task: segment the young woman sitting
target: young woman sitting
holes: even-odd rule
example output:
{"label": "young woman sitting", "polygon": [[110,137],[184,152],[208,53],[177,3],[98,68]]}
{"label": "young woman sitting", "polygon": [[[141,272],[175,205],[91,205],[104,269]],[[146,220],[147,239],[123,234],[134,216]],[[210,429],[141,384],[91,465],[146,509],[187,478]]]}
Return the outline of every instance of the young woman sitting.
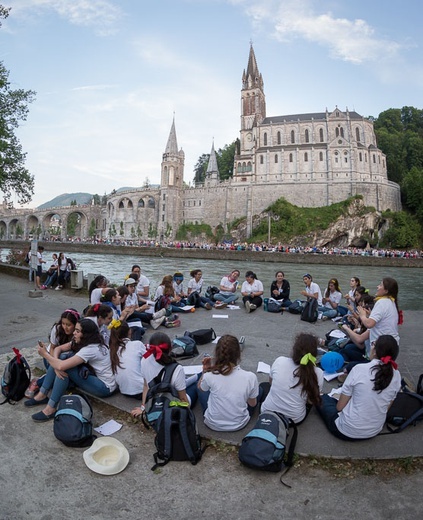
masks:
{"label": "young woman sitting", "polygon": [[109,344],[110,334],[108,327],[113,318],[113,311],[110,306],[104,304],[96,303],[96,304],[89,306],[86,311],[85,317],[92,320],[97,326],[103,338],[105,344],[108,345]]}
{"label": "young woman sitting", "polygon": [[235,302],[238,298],[236,292],[238,285],[238,279],[240,275],[240,270],[233,270],[231,273],[221,279],[219,287],[219,292],[213,296],[216,301],[222,302],[225,304],[231,304]]}
{"label": "young woman sitting", "polygon": [[270,370],[269,383],[260,383],[260,390],[261,412],[268,411],[273,411],[281,413],[297,424],[301,423],[306,417],[313,405],[319,406],[321,402],[320,394],[323,387],[323,371],[316,367],[316,361],[318,342],[318,338],[311,334],[301,333],[296,336],[290,357],[281,356],[275,360]]}
{"label": "young woman sitting", "polygon": [[327,288],[322,299],[322,305],[319,305],[318,310],[320,312],[322,312],[322,320],[327,320],[336,317],[338,314],[338,306],[342,298],[342,294],[339,287],[339,282],[335,277],[329,280]]}
{"label": "young woman sitting", "polygon": [[236,431],[246,427],[256,406],[259,390],[257,376],[253,373],[242,369],[239,365],[241,354],[240,346],[237,338],[231,335],[223,335],[218,341],[215,350],[214,358],[207,357],[203,359],[203,373],[198,382],[198,398],[204,411],[204,423],[211,429],[217,431]]}
{"label": "young woman sitting", "polygon": [[285,279],[283,271],[277,271],[275,274],[275,280],[271,284],[270,293],[270,297],[280,302],[282,308],[287,308],[291,305],[290,294],[290,286],[289,281]]}
{"label": "young woman sitting", "polygon": [[[43,344],[38,347],[38,352],[50,365],[40,390],[32,399],[27,400],[24,404],[29,407],[46,404],[45,408],[31,417],[36,422],[44,422],[54,418],[57,406],[61,396],[65,393],[71,382],[82,390],[99,397],[106,397],[112,394],[117,387],[114,375],[112,371],[109,349],[105,346],[97,326],[92,320],[84,318],[78,322],[75,328],[72,341],[54,349],[54,355],[49,354]],[[80,365],[88,363],[95,373],[88,370],[80,371]],[[59,355],[71,353],[74,355],[61,360]],[[51,389],[51,396],[47,396]]]}
{"label": "young woman sitting", "polygon": [[135,398],[141,401],[143,389],[143,379],[141,375],[141,361],[143,356],[146,352],[146,348],[141,341],[131,339],[131,329],[125,321],[116,320],[112,320],[109,326],[110,332],[110,340],[109,345],[112,369],[114,375],[120,391],[123,395]]}
{"label": "young woman sitting", "polygon": [[262,305],[263,301],[262,296],[264,291],[262,282],[258,280],[256,274],[252,271],[247,271],[245,275],[245,280],[242,285],[241,290],[242,298],[245,308],[248,313],[252,312]]}
{"label": "young woman sitting", "polygon": [[371,351],[369,363],[359,364],[353,367],[340,390],[339,400],[327,395],[322,395],[322,405],[317,409],[328,429],[335,436],[343,440],[358,440],[371,438],[377,435],[383,428],[386,418],[387,411],[399,390],[401,385],[401,377],[395,362],[399,351],[398,342],[390,335],[382,335],[377,340]]}
{"label": "young woman sitting", "polygon": [[[145,405],[150,382],[158,376],[161,371],[165,366],[175,362],[171,355],[171,341],[168,335],[160,332],[155,332],[150,339],[149,346],[147,352],[143,355],[143,359],[141,365],[141,380],[143,381],[142,402],[141,407],[135,407],[131,412],[132,416],[136,417],[142,414],[145,409]],[[178,365],[172,375],[171,384],[177,392],[180,400],[184,402],[189,402],[186,391],[186,383],[185,374],[182,366]]]}

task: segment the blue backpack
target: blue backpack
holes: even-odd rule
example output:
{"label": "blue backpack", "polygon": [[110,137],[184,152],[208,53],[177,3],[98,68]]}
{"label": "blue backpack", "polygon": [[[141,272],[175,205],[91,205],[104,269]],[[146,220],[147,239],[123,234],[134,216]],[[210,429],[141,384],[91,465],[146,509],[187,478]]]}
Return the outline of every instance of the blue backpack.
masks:
{"label": "blue backpack", "polygon": [[60,399],[57,411],[54,418],[53,430],[55,437],[69,447],[84,447],[91,446],[96,437],[92,432],[93,428],[92,422],[93,412],[91,404],[85,396],[74,394],[69,395],[63,395]]}
{"label": "blue backpack", "polygon": [[[293,458],[297,437],[297,429],[296,425],[282,414],[269,411],[260,414],[254,428],[243,438],[238,454],[241,463],[250,468],[264,471],[277,472],[281,471],[283,467],[287,467],[286,472],[293,464]],[[286,463],[284,462],[289,431],[291,425],[294,431],[289,447]]]}

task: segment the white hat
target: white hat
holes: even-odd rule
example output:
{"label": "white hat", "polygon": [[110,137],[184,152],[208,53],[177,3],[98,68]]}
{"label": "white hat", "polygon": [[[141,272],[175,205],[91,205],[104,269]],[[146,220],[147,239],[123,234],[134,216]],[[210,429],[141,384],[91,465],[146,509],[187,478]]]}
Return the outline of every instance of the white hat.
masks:
{"label": "white hat", "polygon": [[114,438],[109,436],[97,438],[89,449],[83,452],[83,458],[88,468],[97,473],[104,475],[113,475],[119,473],[125,469],[129,462],[129,452],[121,442]]}
{"label": "white hat", "polygon": [[129,277],[130,278],[127,278],[125,282],[125,286],[130,285],[136,285],[137,283],[134,279]]}

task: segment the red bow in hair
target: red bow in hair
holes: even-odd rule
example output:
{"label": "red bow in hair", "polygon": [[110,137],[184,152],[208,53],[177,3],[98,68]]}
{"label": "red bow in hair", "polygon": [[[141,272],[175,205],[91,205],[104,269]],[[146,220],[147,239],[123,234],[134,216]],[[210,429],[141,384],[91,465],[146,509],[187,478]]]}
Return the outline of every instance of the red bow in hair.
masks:
{"label": "red bow in hair", "polygon": [[398,366],[397,363],[393,360],[391,356],[384,356],[386,357],[382,357],[381,360],[383,364],[391,364],[394,369],[397,370]]}
{"label": "red bow in hair", "polygon": [[94,312],[98,312],[99,308],[100,308],[100,304],[99,303],[95,303],[97,304],[94,304],[93,309]]}
{"label": "red bow in hair", "polygon": [[18,348],[13,347],[13,351],[17,359],[18,360],[16,360],[19,365],[21,362],[21,357],[22,357],[20,352]]}
{"label": "red bow in hair", "polygon": [[151,355],[154,355],[155,358],[158,362],[161,358],[164,350],[166,351],[169,350],[169,345],[164,343],[157,345],[150,345],[147,351],[143,356],[143,358],[147,358]]}

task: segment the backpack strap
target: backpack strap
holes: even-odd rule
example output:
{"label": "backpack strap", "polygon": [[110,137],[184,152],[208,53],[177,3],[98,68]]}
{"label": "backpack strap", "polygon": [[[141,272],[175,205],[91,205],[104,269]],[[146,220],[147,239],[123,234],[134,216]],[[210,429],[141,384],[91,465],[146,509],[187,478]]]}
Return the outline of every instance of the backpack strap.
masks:
{"label": "backpack strap", "polygon": [[280,482],[286,487],[290,488],[293,487],[287,484],[283,481],[284,474],[285,476],[289,470],[293,465],[293,461],[295,448],[297,440],[298,435],[298,431],[297,426],[290,418],[289,423],[290,429],[292,426],[293,432],[292,436],[287,454],[287,458],[285,464],[285,468],[280,477]]}
{"label": "backpack strap", "polygon": [[179,429],[184,448],[189,460],[192,465],[196,465],[199,459],[197,459],[193,451],[188,438],[187,420],[191,420],[191,416],[192,412],[189,408],[186,408],[186,412],[182,412],[181,410],[178,410],[178,421]]}

